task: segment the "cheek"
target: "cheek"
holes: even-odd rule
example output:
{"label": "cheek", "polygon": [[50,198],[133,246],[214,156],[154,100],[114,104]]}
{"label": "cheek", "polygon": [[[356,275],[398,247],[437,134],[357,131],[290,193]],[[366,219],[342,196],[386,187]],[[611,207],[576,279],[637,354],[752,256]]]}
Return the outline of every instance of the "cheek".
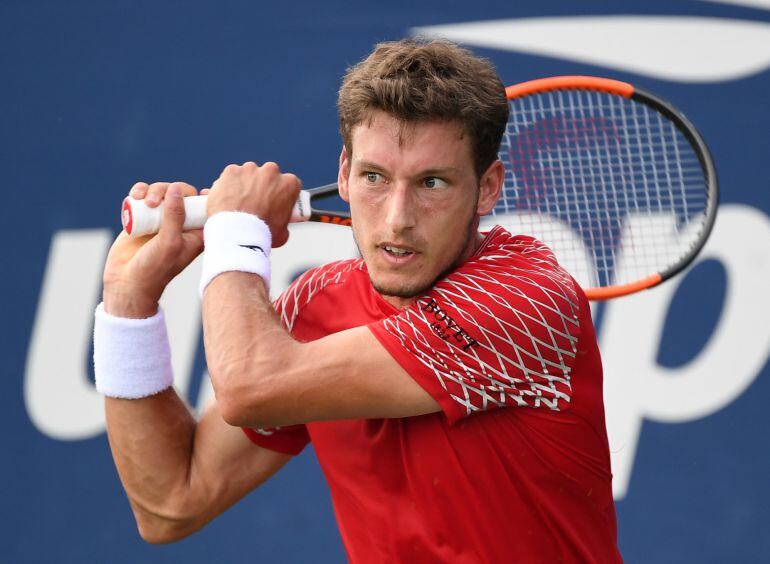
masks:
{"label": "cheek", "polygon": [[454,260],[458,252],[461,252],[467,243],[467,239],[469,235],[469,227],[475,216],[475,208],[471,209],[470,205],[459,208],[455,208],[453,205],[451,210],[443,210],[444,213],[438,214],[432,214],[435,221],[431,237],[436,244],[440,246],[441,250],[440,253],[448,259]]}

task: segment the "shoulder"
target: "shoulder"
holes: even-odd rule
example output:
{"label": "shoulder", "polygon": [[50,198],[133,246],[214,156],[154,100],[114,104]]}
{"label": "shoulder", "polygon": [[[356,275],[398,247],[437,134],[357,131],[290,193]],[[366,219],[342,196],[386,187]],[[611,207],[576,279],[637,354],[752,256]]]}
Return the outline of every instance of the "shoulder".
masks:
{"label": "shoulder", "polygon": [[533,300],[555,307],[562,313],[573,315],[578,307],[580,289],[567,271],[560,266],[552,250],[542,242],[530,236],[512,235],[500,227],[495,227],[487,236],[479,249],[469,260],[436,284],[433,291],[443,296],[461,290],[472,293],[472,299],[495,302],[525,299]]}
{"label": "shoulder", "polygon": [[274,307],[285,327],[290,330],[301,310],[319,296],[327,287],[346,283],[358,274],[363,272],[365,267],[362,259],[348,259],[329,263],[310,269],[295,279],[274,303]]}
{"label": "shoulder", "polygon": [[511,235],[497,227],[489,234],[476,254],[440,281],[408,308],[386,319],[373,330],[413,376],[435,395],[453,420],[476,411],[509,405],[543,407],[553,410],[564,410],[572,398],[571,372],[575,363],[578,343],[581,333],[581,291],[566,271],[561,268],[549,248],[532,237]]}

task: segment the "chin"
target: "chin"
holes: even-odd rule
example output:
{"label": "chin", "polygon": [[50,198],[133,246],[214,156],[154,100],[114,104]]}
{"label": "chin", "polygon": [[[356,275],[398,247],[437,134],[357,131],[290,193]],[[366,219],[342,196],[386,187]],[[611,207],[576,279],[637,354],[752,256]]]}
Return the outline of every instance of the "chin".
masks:
{"label": "chin", "polygon": [[373,279],[370,279],[373,287],[378,293],[384,296],[409,299],[417,297],[423,294],[431,288],[431,285],[399,284],[380,284]]}
{"label": "chin", "polygon": [[419,296],[430,290],[434,282],[435,278],[426,278],[424,271],[421,276],[413,274],[386,272],[378,272],[376,268],[369,271],[370,284],[380,295],[407,299]]}

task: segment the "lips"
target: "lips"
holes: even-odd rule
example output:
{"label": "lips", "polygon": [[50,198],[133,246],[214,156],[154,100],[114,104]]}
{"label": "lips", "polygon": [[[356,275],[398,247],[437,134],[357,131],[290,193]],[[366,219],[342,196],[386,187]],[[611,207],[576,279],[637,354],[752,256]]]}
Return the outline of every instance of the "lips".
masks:
{"label": "lips", "polygon": [[414,252],[406,248],[393,245],[383,245],[381,248],[390,254],[399,257],[408,256]]}
{"label": "lips", "polygon": [[404,256],[409,254],[413,254],[419,252],[414,247],[406,243],[386,240],[387,241],[380,242],[377,246],[386,252],[395,256]]}
{"label": "lips", "polygon": [[419,253],[413,248],[407,245],[391,242],[387,242],[377,245],[382,257],[383,256],[391,265],[404,265],[412,261]]}

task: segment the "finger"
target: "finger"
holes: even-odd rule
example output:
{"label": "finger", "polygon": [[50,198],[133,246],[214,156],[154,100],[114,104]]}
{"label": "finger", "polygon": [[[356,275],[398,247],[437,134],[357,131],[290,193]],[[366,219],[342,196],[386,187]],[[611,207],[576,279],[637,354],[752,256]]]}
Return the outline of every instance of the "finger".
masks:
{"label": "finger", "polygon": [[301,190],[303,185],[301,179],[294,174],[290,173],[286,173],[282,175],[284,184],[290,191],[294,192],[295,198],[297,194],[298,195]]}
{"label": "finger", "polygon": [[197,189],[193,185],[183,182],[178,181],[173,183],[180,186],[182,193],[182,197],[194,196],[198,194]]}
{"label": "finger", "polygon": [[145,199],[146,203],[151,207],[155,207],[163,200],[169,184],[168,182],[155,182],[157,183],[150,184]]}
{"label": "finger", "polygon": [[[293,206],[297,199],[302,188],[302,182],[296,175],[289,173],[282,175],[282,182],[283,192],[282,197]],[[291,214],[291,208],[289,210]]]}
{"label": "finger", "polygon": [[269,161],[266,162],[260,167],[263,172],[270,174],[280,174],[280,168],[278,164],[274,162]]}
{"label": "finger", "polygon": [[211,189],[212,188],[204,188],[200,190],[200,195],[206,195],[210,193]]}
{"label": "finger", "polygon": [[143,199],[145,196],[149,187],[148,183],[140,182],[136,182],[132,187],[129,192],[129,196],[135,199]]}
{"label": "finger", "polygon": [[184,242],[183,248],[179,256],[179,263],[183,265],[187,265],[204,250],[203,229],[195,229],[182,233],[182,238]]}
{"label": "finger", "polygon": [[289,236],[289,231],[287,227],[283,227],[283,228],[272,233],[272,247],[275,248],[283,246],[288,240]]}
{"label": "finger", "polygon": [[181,241],[181,235],[185,217],[185,213],[183,199],[183,193],[181,183],[171,183],[166,187],[164,203],[163,216],[159,233],[161,237],[167,240],[178,239]]}
{"label": "finger", "polygon": [[239,165],[234,164],[230,164],[225,167],[220,176],[227,174],[233,174],[239,172],[241,168]]}

